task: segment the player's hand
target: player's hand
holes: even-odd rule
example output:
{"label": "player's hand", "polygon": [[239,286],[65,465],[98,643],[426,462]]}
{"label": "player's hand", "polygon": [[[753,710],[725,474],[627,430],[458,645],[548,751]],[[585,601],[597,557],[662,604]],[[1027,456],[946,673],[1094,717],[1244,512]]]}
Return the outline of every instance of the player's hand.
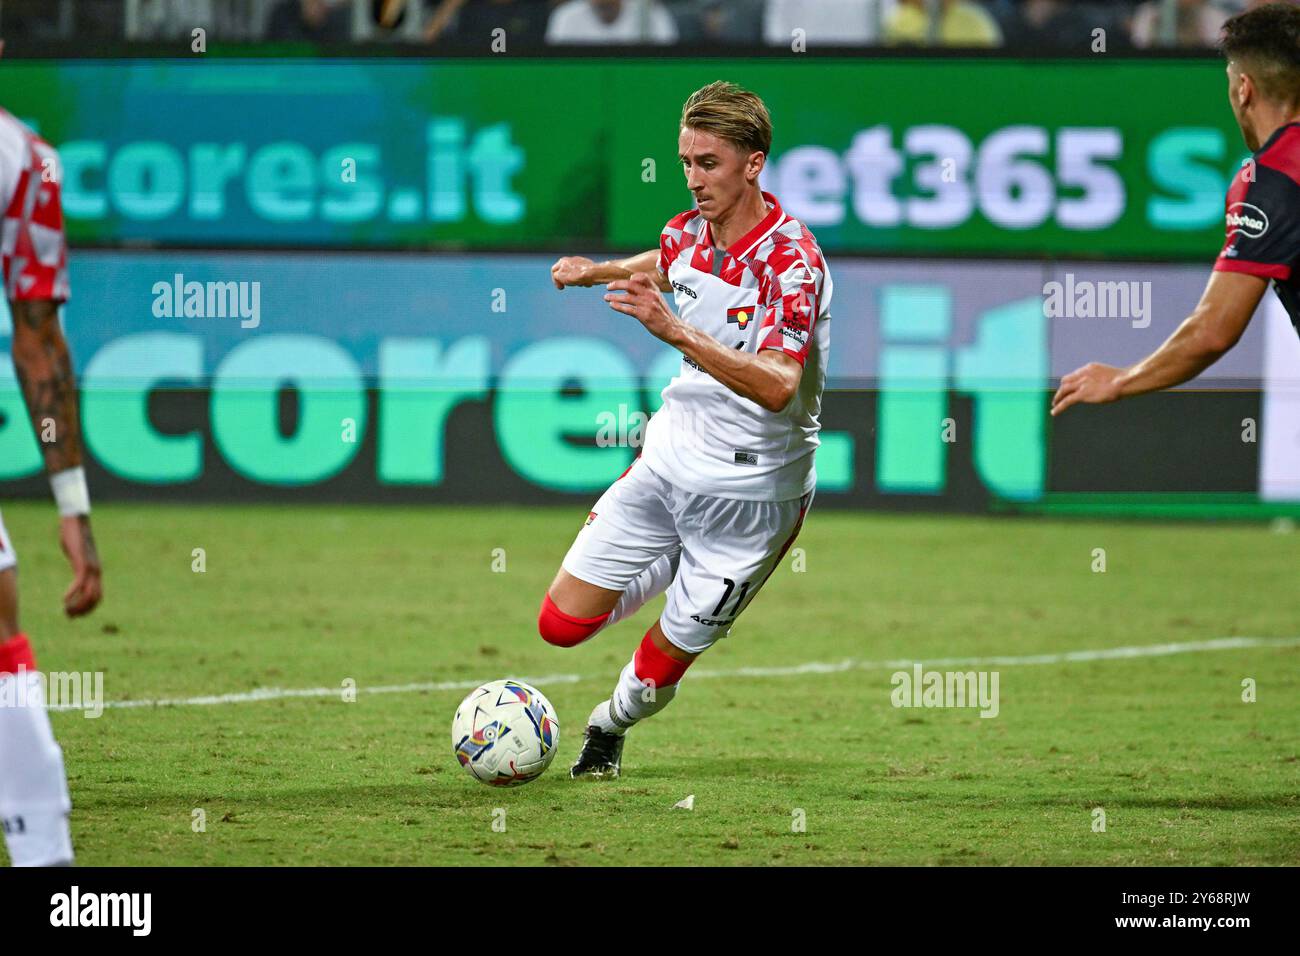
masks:
{"label": "player's hand", "polygon": [[88,516],[63,516],[60,520],[60,543],[73,571],[73,581],[65,593],[63,601],[65,613],[72,618],[90,613],[102,599],[101,567]]}
{"label": "player's hand", "polygon": [[583,257],[562,257],[551,267],[551,275],[557,289],[562,289],[568,286],[590,287],[595,284],[594,271],[596,265],[593,260]]}
{"label": "player's hand", "polygon": [[1064,376],[1052,400],[1051,415],[1056,416],[1074,404],[1081,403],[1099,404],[1112,402],[1120,398],[1120,378],[1127,370],[1099,363],[1090,363]]}
{"label": "player's hand", "polygon": [[[672,329],[680,320],[667,306],[657,282],[645,273],[639,271],[626,280],[615,280],[606,284],[607,291],[603,298],[614,310],[636,317],[651,334],[666,341]],[[626,292],[626,295],[618,295],[619,292]]]}

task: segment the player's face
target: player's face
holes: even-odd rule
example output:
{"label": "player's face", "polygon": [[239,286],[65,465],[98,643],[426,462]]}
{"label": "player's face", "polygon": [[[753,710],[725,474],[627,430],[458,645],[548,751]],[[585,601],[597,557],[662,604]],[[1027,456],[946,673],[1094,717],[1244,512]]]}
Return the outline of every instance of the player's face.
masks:
{"label": "player's face", "polygon": [[1228,81],[1228,94],[1231,107],[1248,149],[1253,152],[1259,149],[1260,144],[1246,120],[1246,111],[1249,105],[1251,85],[1248,79],[1243,84],[1243,74],[1235,62],[1230,62],[1226,69]]}
{"label": "player's face", "polygon": [[755,157],[761,160],[761,152],[746,157],[730,143],[709,132],[683,127],[679,137],[679,158],[682,163],[688,189],[695,198],[703,218],[709,221],[717,220],[738,204],[761,167],[761,162],[755,163]]}

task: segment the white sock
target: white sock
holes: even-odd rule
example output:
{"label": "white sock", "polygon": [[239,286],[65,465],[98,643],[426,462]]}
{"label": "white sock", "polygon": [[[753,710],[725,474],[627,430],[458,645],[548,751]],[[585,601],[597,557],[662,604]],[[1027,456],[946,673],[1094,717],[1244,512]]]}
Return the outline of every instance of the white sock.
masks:
{"label": "white sock", "polygon": [[622,735],[628,728],[615,723],[614,718],[610,711],[611,701],[607,699],[595,707],[588,719],[587,724],[596,726],[606,733],[618,735]]}
{"label": "white sock", "polygon": [[605,732],[621,735],[637,722],[657,713],[666,707],[676,695],[679,684],[656,688],[652,683],[644,681],[635,674],[634,661],[629,661],[621,673],[612,697],[598,705],[589,717],[588,723],[595,725]]}
{"label": "white sock", "polygon": [[68,818],[71,808],[61,750],[54,738],[45,703],[43,684],[39,673],[33,670],[0,676],[0,816],[11,861],[14,866],[48,866],[72,863],[73,857]]}
{"label": "white sock", "polygon": [[613,610],[599,630],[602,631],[618,621],[632,616],[650,600],[667,590],[677,572],[681,553],[679,548],[673,552],[661,556],[631,582],[620,597]]}

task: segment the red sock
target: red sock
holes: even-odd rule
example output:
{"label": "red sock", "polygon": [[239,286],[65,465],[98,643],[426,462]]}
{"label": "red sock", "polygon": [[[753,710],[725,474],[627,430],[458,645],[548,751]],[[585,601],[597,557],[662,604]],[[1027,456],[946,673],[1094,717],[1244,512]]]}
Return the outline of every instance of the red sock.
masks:
{"label": "red sock", "polygon": [[633,666],[636,676],[644,682],[652,682],[655,687],[662,688],[677,684],[690,665],[690,661],[681,661],[671,657],[655,645],[648,630],[633,657]]}
{"label": "red sock", "polygon": [[572,647],[584,641],[597,631],[609,616],[611,611],[593,618],[579,618],[564,613],[554,603],[547,592],[540,607],[538,622],[539,633],[547,642],[560,647]]}
{"label": "red sock", "polygon": [[0,674],[16,674],[21,669],[32,671],[36,670],[36,662],[28,639],[24,633],[18,633],[7,641],[0,643]]}

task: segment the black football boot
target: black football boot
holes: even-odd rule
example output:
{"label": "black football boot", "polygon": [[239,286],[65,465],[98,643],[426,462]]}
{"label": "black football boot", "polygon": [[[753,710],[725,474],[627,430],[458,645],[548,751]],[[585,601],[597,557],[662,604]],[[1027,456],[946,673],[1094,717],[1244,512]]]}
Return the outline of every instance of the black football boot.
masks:
{"label": "black football boot", "polygon": [[583,747],[570,772],[572,778],[611,779],[619,777],[621,756],[624,744],[624,736],[605,732],[595,725],[589,725],[586,729]]}

